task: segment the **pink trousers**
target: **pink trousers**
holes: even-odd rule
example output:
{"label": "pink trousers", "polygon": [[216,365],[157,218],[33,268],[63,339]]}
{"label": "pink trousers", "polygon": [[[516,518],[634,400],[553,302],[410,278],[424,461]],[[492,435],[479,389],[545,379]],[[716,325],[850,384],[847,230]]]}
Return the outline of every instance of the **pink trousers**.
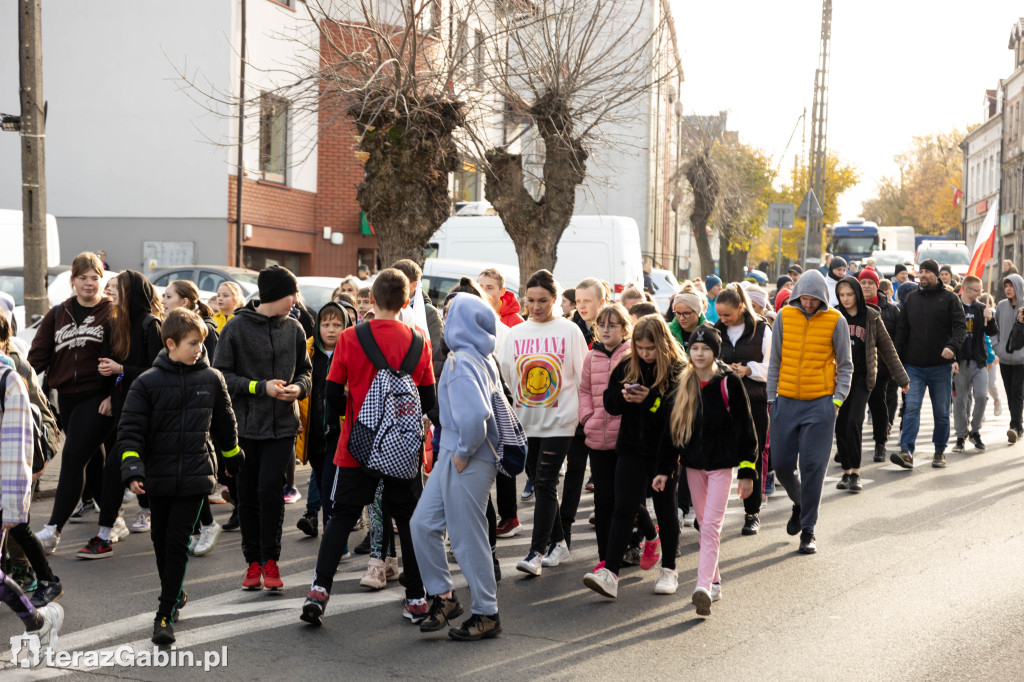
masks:
{"label": "pink trousers", "polygon": [[720,581],[719,565],[720,536],[731,487],[733,474],[732,469],[704,470],[685,468],[690,492],[699,526],[699,556],[697,586],[709,590],[712,584]]}

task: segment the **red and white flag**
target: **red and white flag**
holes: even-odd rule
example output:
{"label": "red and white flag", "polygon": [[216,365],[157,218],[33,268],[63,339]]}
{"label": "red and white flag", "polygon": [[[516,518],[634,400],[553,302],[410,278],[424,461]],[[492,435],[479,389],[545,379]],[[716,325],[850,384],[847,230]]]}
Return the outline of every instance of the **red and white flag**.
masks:
{"label": "red and white flag", "polygon": [[999,217],[999,195],[996,195],[989,203],[989,209],[979,230],[975,243],[967,275],[973,275],[981,278],[984,271],[985,264],[993,257],[996,233],[996,227]]}
{"label": "red and white flag", "polygon": [[958,188],[954,188],[954,192],[953,203],[954,207],[960,207],[962,199],[964,195],[964,192]]}

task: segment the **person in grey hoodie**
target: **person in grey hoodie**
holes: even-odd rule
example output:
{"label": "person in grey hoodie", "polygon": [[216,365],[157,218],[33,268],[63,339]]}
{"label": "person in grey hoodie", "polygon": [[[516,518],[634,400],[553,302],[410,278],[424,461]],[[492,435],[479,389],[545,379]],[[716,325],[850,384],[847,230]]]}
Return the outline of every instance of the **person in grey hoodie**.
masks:
{"label": "person in grey hoodie", "polygon": [[468,640],[495,637],[501,632],[486,512],[491,486],[495,483],[496,461],[495,448],[500,447],[497,427],[492,409],[491,394],[499,384],[498,370],[492,357],[495,346],[496,315],[484,300],[469,294],[456,294],[449,307],[443,339],[450,350],[438,389],[439,418],[441,425],[440,452],[411,521],[412,534],[424,587],[434,597],[426,618],[420,625],[421,632],[435,632],[447,626],[463,609],[454,592],[444,544],[444,532],[447,527],[453,552],[469,584],[472,596],[471,617],[459,628],[453,628],[448,632],[453,639]]}
{"label": "person in grey hoodie", "polygon": [[853,369],[848,324],[840,312],[828,306],[829,291],[824,277],[818,271],[808,271],[797,281],[788,304],[779,312],[773,330],[767,385],[767,398],[770,414],[771,457],[777,476],[793,503],[793,511],[786,528],[789,535],[801,535],[799,551],[807,555],[816,552],[815,528],[824,478],[830,453],[837,412],[850,391]]}
{"label": "person in grey hoodie", "polygon": [[1024,279],[1018,274],[1010,274],[1003,279],[1003,292],[1006,297],[997,304],[995,318],[998,333],[991,338],[992,346],[999,360],[1000,371],[1006,393],[1010,416],[1010,423],[1007,433],[1008,442],[1014,443],[1024,435],[1024,425],[1022,425],[1022,411],[1024,411],[1024,347],[1011,353],[1007,351],[1007,343],[1012,329],[1015,323],[1024,323]]}

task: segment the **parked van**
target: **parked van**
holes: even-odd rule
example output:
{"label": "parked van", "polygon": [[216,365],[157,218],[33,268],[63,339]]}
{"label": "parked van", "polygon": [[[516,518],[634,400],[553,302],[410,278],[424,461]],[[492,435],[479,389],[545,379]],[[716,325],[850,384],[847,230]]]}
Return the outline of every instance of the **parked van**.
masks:
{"label": "parked van", "polygon": [[[24,268],[23,239],[23,212],[19,210],[0,209],[0,243],[3,247],[0,251],[0,268]],[[52,215],[47,213],[46,220],[47,244],[47,267],[52,268],[60,264],[60,246],[56,218]]]}
{"label": "parked van", "polygon": [[[618,295],[629,283],[643,289],[642,260],[639,229],[635,221],[629,217],[582,215],[572,217],[559,242],[554,276],[562,286],[570,288],[590,276],[607,281]],[[457,215],[447,220],[430,240],[427,251],[428,261],[432,257],[447,259],[466,259],[496,263],[518,264],[518,258],[512,241],[505,229],[500,217],[485,215]],[[519,273],[519,281],[533,273]]]}
{"label": "parked van", "polygon": [[474,261],[457,259],[429,258],[424,263],[422,280],[424,289],[433,303],[440,307],[444,298],[459,281],[461,277],[466,276],[476,281],[480,273],[491,268],[497,269],[505,277],[505,288],[518,296],[520,282],[518,265],[501,264],[483,261]]}

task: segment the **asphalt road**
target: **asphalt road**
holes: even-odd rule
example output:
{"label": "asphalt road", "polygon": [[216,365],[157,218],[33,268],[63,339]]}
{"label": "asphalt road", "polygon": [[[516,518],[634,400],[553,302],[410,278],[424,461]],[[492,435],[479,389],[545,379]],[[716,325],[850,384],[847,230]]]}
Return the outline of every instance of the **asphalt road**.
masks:
{"label": "asphalt road", "polygon": [[[528,535],[498,541],[504,576],[498,592],[504,634],[498,639],[475,643],[453,642],[443,633],[424,637],[400,615],[402,590],[395,582],[379,593],[359,588],[365,556],[343,563],[323,628],[315,630],[297,620],[319,545],[294,529],[305,503],[288,506],[281,566],[286,588],[280,596],[239,590],[243,569],[238,533],[224,533],[212,554],[191,560],[186,586],[191,598],[176,629],[178,649],[192,652],[200,662],[206,652],[227,651],[227,672],[231,679],[619,679],[723,680],[762,679],[1022,679],[1024,629],[1024,502],[1023,446],[1005,443],[1005,418],[989,416],[982,434],[990,446],[985,453],[948,454],[948,469],[930,468],[930,417],[925,417],[918,449],[923,463],[910,473],[887,463],[865,465],[863,494],[837,491],[838,467],[830,465],[818,529],[818,554],[797,555],[797,540],[784,533],[790,506],[781,487],[763,511],[760,535],[741,537],[742,506],[731,500],[720,554],[724,596],[708,619],[697,617],[689,599],[696,577],[697,533],[683,528],[679,592],[672,597],[652,594],[656,570],[625,569],[616,602],[604,599],[582,586],[582,577],[596,561],[596,548],[587,523],[593,496],[583,493],[572,560],[533,579],[516,572],[513,565],[527,552]],[[96,531],[92,524],[69,524],[52,564],[66,586],[62,651],[112,649],[125,644],[147,651],[159,586],[148,536],[136,534],[116,545],[113,559],[85,562],[72,555]],[[6,668],[3,678],[192,680],[197,668],[117,668],[29,673]],[[0,617],[0,642],[20,632],[16,619],[9,614]],[[50,503],[44,499],[33,509],[37,526],[48,515]],[[522,505],[519,519],[530,526],[533,502]],[[217,505],[214,515],[224,522],[229,505]],[[468,606],[469,594],[461,581],[463,602]]]}

